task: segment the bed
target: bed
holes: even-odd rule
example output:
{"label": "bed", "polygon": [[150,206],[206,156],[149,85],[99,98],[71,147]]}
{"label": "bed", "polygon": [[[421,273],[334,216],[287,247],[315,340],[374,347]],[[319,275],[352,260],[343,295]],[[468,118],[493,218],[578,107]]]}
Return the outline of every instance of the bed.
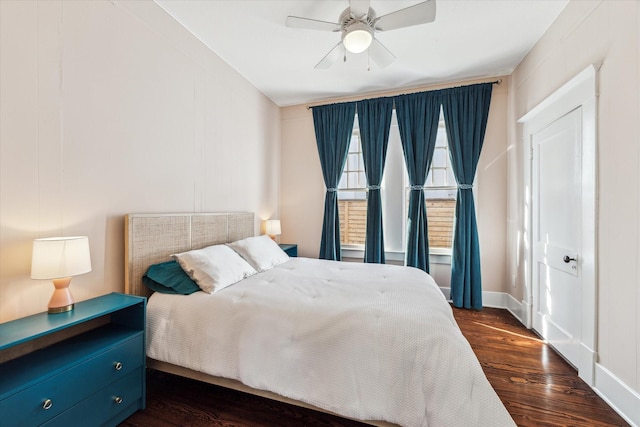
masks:
{"label": "bed", "polygon": [[197,292],[187,296],[155,293],[143,285],[142,278],[149,266],[169,260],[173,254],[239,241],[254,236],[255,224],[253,213],[160,214],[130,214],[125,217],[125,289],[127,293],[149,297],[147,313],[147,367],[380,426],[511,426],[515,424],[487,380],[471,348],[455,323],[450,307],[431,277],[418,269],[397,266],[351,263],[303,258],[292,258],[212,294]]}

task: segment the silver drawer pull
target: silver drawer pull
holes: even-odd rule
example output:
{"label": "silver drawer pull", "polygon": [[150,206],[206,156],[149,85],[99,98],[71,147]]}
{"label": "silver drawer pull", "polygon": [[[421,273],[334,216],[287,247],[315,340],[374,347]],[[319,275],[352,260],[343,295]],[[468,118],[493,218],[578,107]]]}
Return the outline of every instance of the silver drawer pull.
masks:
{"label": "silver drawer pull", "polygon": [[123,401],[122,397],[118,396],[114,397],[114,402],[117,404],[121,404]]}
{"label": "silver drawer pull", "polygon": [[46,410],[50,409],[52,407],[53,403],[51,399],[47,399],[43,402],[42,407],[45,411]]}
{"label": "silver drawer pull", "polygon": [[116,362],[114,366],[115,368],[115,370],[119,371],[121,370],[123,366],[121,362]]}

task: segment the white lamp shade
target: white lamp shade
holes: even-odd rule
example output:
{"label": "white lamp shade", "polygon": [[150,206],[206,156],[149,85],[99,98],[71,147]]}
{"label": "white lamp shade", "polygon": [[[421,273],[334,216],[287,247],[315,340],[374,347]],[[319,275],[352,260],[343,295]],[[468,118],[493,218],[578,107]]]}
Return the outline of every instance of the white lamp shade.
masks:
{"label": "white lamp shade", "polygon": [[280,235],[281,233],[281,227],[280,220],[267,220],[265,224],[265,230],[267,235],[273,236]]}
{"label": "white lamp shade", "polygon": [[69,277],[86,273],[91,271],[91,264],[88,237],[84,236],[78,236],[76,237],[62,237],[35,239],[33,245],[31,276],[32,279],[52,279]]}
{"label": "white lamp shade", "polygon": [[363,23],[356,23],[351,25],[347,31],[343,35],[343,44],[347,50],[353,53],[360,53],[365,51],[371,45],[373,38],[372,28]]}

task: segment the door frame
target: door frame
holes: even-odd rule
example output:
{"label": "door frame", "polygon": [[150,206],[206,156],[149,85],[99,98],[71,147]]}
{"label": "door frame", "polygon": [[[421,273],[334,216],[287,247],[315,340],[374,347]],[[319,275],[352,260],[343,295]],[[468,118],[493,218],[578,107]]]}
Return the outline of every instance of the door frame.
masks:
{"label": "door frame", "polygon": [[532,327],[534,288],[532,281],[533,251],[532,220],[531,204],[533,195],[532,188],[533,159],[532,136],[557,119],[578,108],[582,111],[581,121],[582,143],[581,151],[582,205],[582,243],[579,252],[581,256],[579,262],[582,275],[581,316],[579,339],[580,343],[580,355],[577,363],[578,375],[590,386],[594,385],[595,366],[597,355],[597,143],[597,73],[601,64],[591,64],[518,120],[523,126],[524,182],[525,188],[524,225],[525,234],[524,255],[525,260],[523,308],[525,324],[528,328]]}

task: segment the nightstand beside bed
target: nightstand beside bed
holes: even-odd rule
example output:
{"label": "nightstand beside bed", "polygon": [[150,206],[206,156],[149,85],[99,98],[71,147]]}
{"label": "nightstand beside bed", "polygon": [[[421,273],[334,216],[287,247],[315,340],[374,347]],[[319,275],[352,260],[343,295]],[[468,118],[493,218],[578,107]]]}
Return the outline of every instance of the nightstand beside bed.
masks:
{"label": "nightstand beside bed", "polygon": [[67,426],[71,425],[96,426],[115,426],[145,405],[145,332],[146,298],[112,293],[75,304],[75,310],[64,313],[54,314],[42,313],[0,324],[0,425],[8,427],[26,425]]}
{"label": "nightstand beside bed", "polygon": [[282,243],[278,245],[280,246],[280,247],[288,256],[293,257],[297,257],[298,253],[297,244],[288,244]]}

